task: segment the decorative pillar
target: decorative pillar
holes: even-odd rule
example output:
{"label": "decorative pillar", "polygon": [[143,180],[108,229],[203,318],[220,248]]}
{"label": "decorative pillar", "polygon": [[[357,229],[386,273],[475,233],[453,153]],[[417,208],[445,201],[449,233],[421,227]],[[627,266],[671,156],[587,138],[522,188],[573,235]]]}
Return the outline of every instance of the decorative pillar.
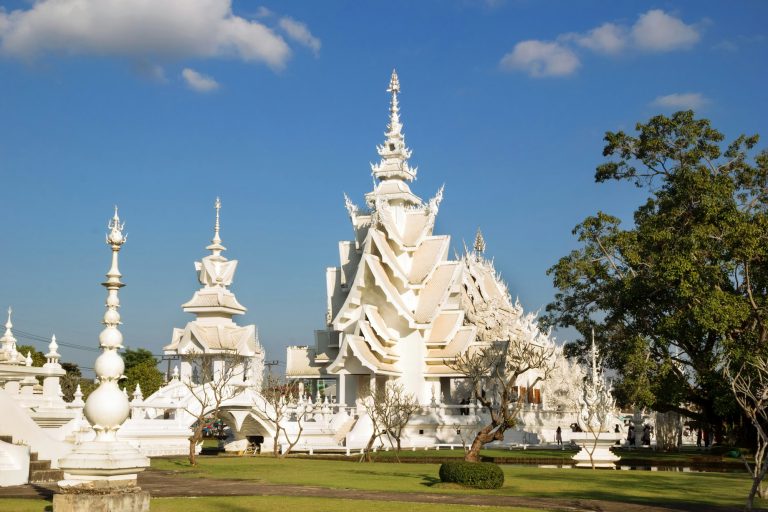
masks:
{"label": "decorative pillar", "polygon": [[59,466],[64,472],[64,479],[58,483],[63,493],[54,495],[54,510],[109,510],[115,512],[149,510],[149,493],[140,490],[136,485],[137,473],[149,466],[149,459],[128,443],[117,439],[117,432],[130,413],[128,398],[119,388],[118,381],[123,377],[124,363],[118,351],[122,346],[123,336],[119,330],[120,320],[118,291],[123,285],[118,266],[118,253],[126,240],[123,231],[116,207],[114,215],[108,226],[109,230],[106,240],[112,251],[111,267],[106,275],[107,279],[102,285],[107,289],[106,311],[103,320],[105,327],[99,335],[101,352],[93,367],[100,385],[89,395],[84,408],[84,414],[96,432],[96,439],[79,445],[67,456],[59,460]]}
{"label": "decorative pillar", "polygon": [[[45,354],[46,362],[43,366],[43,368],[51,370],[61,370],[62,368],[59,362],[60,355],[57,351],[58,345],[54,334],[49,345],[49,350],[47,354]],[[56,399],[60,398],[60,378],[58,375],[44,376],[43,383],[43,395],[47,397]]]}

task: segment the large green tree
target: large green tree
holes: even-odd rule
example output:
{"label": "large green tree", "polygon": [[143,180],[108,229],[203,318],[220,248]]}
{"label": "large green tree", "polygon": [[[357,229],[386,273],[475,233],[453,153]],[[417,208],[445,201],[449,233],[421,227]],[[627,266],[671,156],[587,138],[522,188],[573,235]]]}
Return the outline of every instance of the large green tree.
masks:
{"label": "large green tree", "polygon": [[603,155],[610,159],[597,168],[595,178],[598,183],[610,181],[630,182],[648,191],[648,200],[634,211],[634,224],[623,228],[619,219],[602,212],[586,219],[573,230],[581,245],[549,270],[558,291],[542,320],[545,326],[574,327],[585,337],[567,347],[572,355],[583,351],[588,332],[594,327],[608,365],[618,372],[617,396],[624,405],[648,406],[660,411],[677,411],[718,429],[738,412],[722,372],[725,361],[741,361],[750,354],[767,351],[768,325],[766,290],[768,283],[768,153],[755,153],[758,136],[741,136],[724,147],[724,136],[705,119],[697,119],[690,110],[667,116],[660,115],[636,126],[637,135],[607,131]]}
{"label": "large green tree", "polygon": [[124,350],[123,357],[125,364],[125,369],[124,373],[126,378],[121,384],[126,387],[129,394],[133,392],[137,384],[139,384],[144,397],[148,397],[163,385],[163,374],[157,368],[157,361],[152,352],[146,349],[129,349]]}
{"label": "large green tree", "polygon": [[20,344],[16,346],[17,351],[24,357],[25,357],[29,354],[32,360],[32,366],[43,366],[47,360],[43,352],[37,350],[31,345]]}

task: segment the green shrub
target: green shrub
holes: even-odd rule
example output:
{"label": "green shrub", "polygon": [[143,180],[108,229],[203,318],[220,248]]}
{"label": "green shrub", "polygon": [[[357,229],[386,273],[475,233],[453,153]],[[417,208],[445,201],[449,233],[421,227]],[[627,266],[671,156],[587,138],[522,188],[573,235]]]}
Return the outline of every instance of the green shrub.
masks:
{"label": "green shrub", "polygon": [[504,479],[504,475],[501,469],[496,464],[490,463],[478,463],[462,461],[454,461],[445,463],[440,466],[439,474],[441,481],[456,483],[475,488],[486,489],[499,488],[503,485]]}

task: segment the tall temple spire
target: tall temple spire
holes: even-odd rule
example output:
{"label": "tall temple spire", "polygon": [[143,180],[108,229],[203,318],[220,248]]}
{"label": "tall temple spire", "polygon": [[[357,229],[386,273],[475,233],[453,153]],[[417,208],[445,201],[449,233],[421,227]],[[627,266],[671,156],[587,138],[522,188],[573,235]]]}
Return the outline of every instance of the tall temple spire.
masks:
{"label": "tall temple spire", "polygon": [[216,197],[215,204],[215,215],[214,236],[211,245],[207,246],[206,249],[211,250],[213,255],[214,256],[218,256],[226,249],[221,243],[222,241],[220,237],[220,216],[221,202],[219,197]]}
{"label": "tall temple spire", "polygon": [[422,205],[421,199],[412,193],[407,183],[416,179],[417,169],[409,166],[408,161],[411,155],[411,150],[406,147],[402,131],[403,125],[400,119],[399,96],[401,89],[399,80],[396,70],[393,70],[387,90],[391,94],[389,122],[385,134],[386,139],[383,144],[377,146],[377,152],[381,158],[379,163],[371,165],[372,176],[374,177],[374,190],[366,195],[366,202],[372,208],[380,201],[391,203],[403,203],[413,205]]}

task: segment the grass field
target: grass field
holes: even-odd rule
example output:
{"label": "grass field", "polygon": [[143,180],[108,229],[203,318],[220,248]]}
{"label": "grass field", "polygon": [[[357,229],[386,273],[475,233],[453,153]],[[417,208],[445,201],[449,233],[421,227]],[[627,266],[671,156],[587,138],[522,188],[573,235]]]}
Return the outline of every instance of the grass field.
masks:
{"label": "grass field", "polygon": [[[198,458],[199,465],[191,468],[184,458],[152,459],[152,469],[175,472],[182,479],[213,479],[246,480],[262,483],[304,485],[336,489],[383,491],[392,494],[402,493],[402,501],[380,503],[366,500],[285,496],[207,497],[193,498],[152,498],[152,511],[220,511],[273,510],[290,508],[291,512],[355,511],[360,510],[381,511],[410,510],[428,512],[457,512],[461,510],[531,512],[527,509],[439,504],[424,504],[408,502],[408,493],[471,494],[493,496],[546,497],[554,499],[589,499],[662,506],[684,504],[690,509],[700,505],[713,505],[742,508],[750,483],[747,473],[694,473],[631,471],[601,471],[566,469],[553,469],[508,465],[501,465],[506,477],[502,489],[488,490],[467,489],[440,482],[438,476],[439,464],[415,462],[406,464],[384,463],[365,463],[299,458],[277,460],[268,456],[252,457],[205,456]],[[50,502],[43,500],[0,499],[0,511],[39,512],[50,510]],[[768,502],[758,500],[757,506],[768,507]],[[205,485],[215,485],[208,480]]]}
{"label": "grass field", "polygon": [[597,499],[644,504],[680,503],[742,506],[750,485],[748,474],[690,473],[638,471],[601,471],[566,469],[547,469],[531,467],[501,466],[505,474],[505,483],[502,489],[484,491],[449,488],[439,483],[437,464],[411,463],[407,464],[367,463],[302,459],[276,460],[270,457],[201,457],[197,468],[191,468],[184,459],[153,459],[153,467],[157,469],[173,470],[191,478],[199,477],[252,480],[265,483],[311,485],[324,487],[406,492],[477,493],[536,497]]}
{"label": "grass field", "polygon": [[[151,503],[151,512],[247,512],[271,511],[289,509],[293,512],[358,512],[362,510],[373,512],[407,511],[420,512],[460,512],[468,510],[475,512],[540,512],[540,509],[482,506],[453,505],[447,504],[430,504],[399,502],[377,502],[358,500],[272,496],[249,496],[245,497],[166,498],[152,498]],[[51,510],[51,503],[44,500],[20,499],[0,499],[0,512],[45,512]]]}

